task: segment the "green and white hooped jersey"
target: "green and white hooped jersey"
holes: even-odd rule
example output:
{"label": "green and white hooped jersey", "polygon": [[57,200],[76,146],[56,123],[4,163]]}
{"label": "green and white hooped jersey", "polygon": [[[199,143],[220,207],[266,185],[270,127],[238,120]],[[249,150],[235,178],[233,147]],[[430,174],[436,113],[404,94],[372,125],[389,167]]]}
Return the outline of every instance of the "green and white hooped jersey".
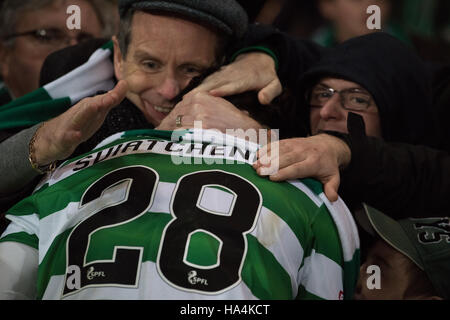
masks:
{"label": "green and white hooped jersey", "polygon": [[189,131],[170,139],[172,132],[146,130],[125,132],[111,137],[94,151],[64,163],[38,186],[33,195],[20,202],[8,212],[7,217],[12,221],[0,240],[20,242],[38,249],[39,259],[37,299],[203,299],[339,299],[352,297],[359,269],[359,242],[356,226],[345,204],[340,200],[332,204],[324,197],[320,184],[312,180],[275,183],[258,176],[250,165],[255,159],[257,147],[230,137],[214,133],[202,136],[203,143],[197,141],[199,131]]}

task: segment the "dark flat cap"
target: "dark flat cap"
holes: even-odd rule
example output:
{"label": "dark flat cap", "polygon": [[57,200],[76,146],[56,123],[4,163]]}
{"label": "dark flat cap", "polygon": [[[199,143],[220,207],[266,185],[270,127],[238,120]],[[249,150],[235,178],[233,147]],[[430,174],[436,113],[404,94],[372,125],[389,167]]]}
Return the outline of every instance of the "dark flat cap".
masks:
{"label": "dark flat cap", "polygon": [[130,8],[138,10],[152,10],[165,11],[178,14],[208,24],[217,28],[229,36],[233,36],[238,38],[243,36],[247,28],[248,22],[248,17],[244,9],[240,6],[238,2],[234,0],[146,0],[119,0],[119,11],[120,17],[124,16]]}

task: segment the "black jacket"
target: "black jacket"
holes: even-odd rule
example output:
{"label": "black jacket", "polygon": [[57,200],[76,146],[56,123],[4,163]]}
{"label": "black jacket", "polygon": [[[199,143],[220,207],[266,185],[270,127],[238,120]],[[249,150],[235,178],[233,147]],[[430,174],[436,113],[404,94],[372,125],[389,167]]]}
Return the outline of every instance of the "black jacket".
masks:
{"label": "black jacket", "polygon": [[[414,216],[449,215],[448,200],[450,193],[450,131],[447,121],[450,108],[450,67],[436,69],[434,75],[424,62],[398,40],[384,33],[376,33],[352,39],[328,51],[321,51],[321,59],[303,74],[298,60],[303,54],[294,54],[298,45],[294,39],[278,40],[278,52],[283,52],[280,57],[290,57],[294,63],[291,69],[285,67],[292,61],[280,61],[280,73],[281,81],[297,88],[297,94],[299,98],[303,97],[314,81],[325,75],[340,77],[358,83],[371,92],[379,108],[384,140],[366,137],[364,133],[364,124],[361,117],[348,116],[357,124],[348,123],[351,135],[340,135],[350,146],[352,153],[352,163],[342,174],[339,192],[344,200],[351,206],[359,202],[365,202],[396,218]],[[309,122],[309,114],[305,112],[301,120]],[[296,85],[293,79],[296,75],[298,80]],[[282,72],[292,73],[287,75]]]}
{"label": "black jacket", "polygon": [[399,218],[410,216],[416,217],[431,216],[448,216],[450,212],[448,201],[450,194],[450,127],[447,122],[450,115],[450,65],[439,69],[434,78],[433,111],[433,124],[436,128],[437,136],[433,139],[427,142],[427,146],[418,146],[400,143],[387,143],[379,139],[364,137],[361,133],[352,132],[350,136],[344,137],[350,146],[352,153],[351,165],[343,171],[341,188],[343,196],[349,199],[360,199],[394,217]]}
{"label": "black jacket", "polygon": [[351,150],[352,158],[350,165],[342,171],[341,182],[339,192],[348,204],[352,205],[359,202],[365,202],[396,219],[409,217],[448,216],[450,211],[448,204],[448,199],[450,195],[450,150],[439,150],[424,146],[401,143],[389,143],[379,139],[365,136],[363,123],[360,116],[349,114],[349,126],[350,134],[343,134],[327,132],[343,139],[349,146]]}
{"label": "black jacket", "polygon": [[448,199],[450,195],[450,154],[444,151],[421,146],[397,143],[387,143],[377,138],[367,138],[367,140],[354,143],[351,148],[353,157],[351,166],[343,172],[341,189],[343,197],[349,199],[355,198],[367,203],[372,206],[397,219],[409,217],[446,216],[450,215],[450,209],[448,205]]}

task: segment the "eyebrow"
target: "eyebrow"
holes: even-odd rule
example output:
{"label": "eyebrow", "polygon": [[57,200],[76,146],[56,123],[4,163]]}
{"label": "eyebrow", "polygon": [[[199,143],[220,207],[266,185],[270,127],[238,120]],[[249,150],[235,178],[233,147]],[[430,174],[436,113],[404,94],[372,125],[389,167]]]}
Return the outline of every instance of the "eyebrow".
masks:
{"label": "eyebrow", "polygon": [[147,52],[140,49],[137,49],[133,56],[137,59],[150,59],[155,61],[156,62],[160,62],[159,59],[158,59],[151,54]]}
{"label": "eyebrow", "polygon": [[[151,54],[141,49],[137,49],[133,56],[137,60],[141,60],[147,59],[152,60],[157,63],[162,63],[162,61]],[[208,64],[194,61],[187,61],[181,64],[182,67],[188,66],[192,66],[201,69],[208,69],[210,66]]]}

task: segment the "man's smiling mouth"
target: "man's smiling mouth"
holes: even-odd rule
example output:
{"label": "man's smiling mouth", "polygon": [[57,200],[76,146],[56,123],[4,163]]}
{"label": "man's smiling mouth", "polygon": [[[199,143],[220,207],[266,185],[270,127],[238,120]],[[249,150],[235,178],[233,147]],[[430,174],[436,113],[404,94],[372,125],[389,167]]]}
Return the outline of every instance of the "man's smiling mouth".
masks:
{"label": "man's smiling mouth", "polygon": [[162,113],[166,113],[166,114],[170,113],[173,108],[174,107],[169,107],[157,106],[155,105],[153,106],[155,110]]}

